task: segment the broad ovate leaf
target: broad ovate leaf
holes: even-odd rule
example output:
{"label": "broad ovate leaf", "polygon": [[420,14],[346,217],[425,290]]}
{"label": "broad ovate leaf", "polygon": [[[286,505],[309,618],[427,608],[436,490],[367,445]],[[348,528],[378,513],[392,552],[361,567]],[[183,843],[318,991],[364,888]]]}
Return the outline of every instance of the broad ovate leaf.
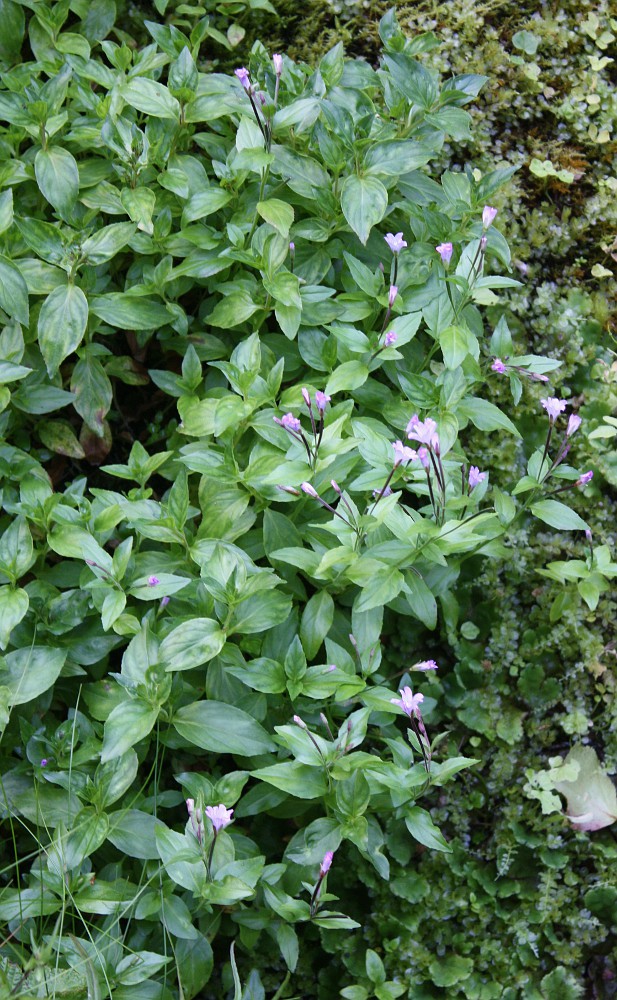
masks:
{"label": "broad ovate leaf", "polygon": [[572,748],[564,761],[564,767],[575,762],[578,767],[578,775],[572,780],[555,781],[554,786],[567,800],[566,815],[575,829],[583,831],[596,831],[612,824],[617,820],[617,793],[614,783],[601,766],[595,751],[591,747],[579,745]]}

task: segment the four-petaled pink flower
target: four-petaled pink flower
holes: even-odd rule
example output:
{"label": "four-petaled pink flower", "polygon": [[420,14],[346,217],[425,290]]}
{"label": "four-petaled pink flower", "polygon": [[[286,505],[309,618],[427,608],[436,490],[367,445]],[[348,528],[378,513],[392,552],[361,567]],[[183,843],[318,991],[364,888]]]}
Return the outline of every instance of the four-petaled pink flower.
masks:
{"label": "four-petaled pink flower", "polygon": [[398,337],[397,333],[393,331],[389,331],[385,336],[384,341],[384,346],[389,347],[393,345],[397,341]]}
{"label": "four-petaled pink flower", "polygon": [[392,308],[393,305],[398,293],[398,289],[396,285],[391,285],[389,290],[388,303],[389,308]]}
{"label": "four-petaled pink flower", "polygon": [[147,580],[148,586],[152,587],[157,586],[160,582],[160,580],[154,575],[150,575]]}
{"label": "four-petaled pink flower", "polygon": [[388,246],[393,253],[397,254],[404,248],[408,246],[407,242],[403,238],[403,233],[400,232],[396,234],[387,233],[384,238]]}
{"label": "four-petaled pink flower", "polygon": [[205,812],[206,816],[210,819],[216,833],[230,824],[232,820],[233,809],[227,810],[223,803],[216,806],[210,806],[206,807]]}
{"label": "four-petaled pink flower", "polygon": [[320,871],[319,876],[322,880],[330,869],[333,859],[334,851],[327,851],[325,854],[320,866]]}
{"label": "four-petaled pink flower", "polygon": [[425,469],[429,469],[431,464],[428,450],[424,447],[420,447],[417,452],[417,456]]}
{"label": "four-petaled pink flower", "polygon": [[303,492],[312,497],[318,499],[319,495],[312,485],[307,482],[301,483],[301,488]]}
{"label": "four-petaled pink flower", "polygon": [[282,55],[278,54],[273,54],[272,58],[276,75],[281,76],[283,69],[283,59]]}
{"label": "four-petaled pink flower", "polygon": [[495,358],[491,366],[491,370],[503,375],[506,371],[506,366],[502,360],[498,358]]}
{"label": "four-petaled pink flower", "polygon": [[471,466],[469,473],[468,480],[470,489],[474,489],[475,487],[486,479],[486,472],[480,472],[479,467]]}
{"label": "four-petaled pink flower", "polygon": [[452,257],[453,251],[453,243],[447,242],[439,245],[435,248],[440,257],[442,261],[445,265],[449,264]]}
{"label": "four-petaled pink flower", "polygon": [[237,77],[245,90],[250,91],[250,85],[249,72],[246,68],[242,67],[235,70],[234,72]]}
{"label": "four-petaled pink flower", "polygon": [[419,442],[430,448],[435,446],[438,442],[437,429],[437,423],[431,418],[427,417],[424,421],[420,421],[418,415],[414,414],[407,425],[406,432],[408,438]]}
{"label": "four-petaled pink flower", "polygon": [[579,416],[575,414],[571,414],[568,423],[567,427],[566,436],[569,437],[573,435],[577,431],[581,424],[583,420]]}
{"label": "four-petaled pink flower", "polygon": [[275,422],[284,428],[289,431],[299,432],[301,429],[301,424],[299,419],[295,417],[291,413],[287,413],[280,419],[276,417],[273,418]]}
{"label": "four-petaled pink flower", "polygon": [[438,664],[433,659],[424,661],[414,664],[413,668],[411,669],[419,671],[438,670]]}
{"label": "four-petaled pink flower", "polygon": [[484,206],[482,214],[482,223],[484,229],[488,229],[493,222],[497,214],[498,210],[496,208],[486,205],[488,206]]}
{"label": "four-petaled pink flower", "polygon": [[551,423],[553,423],[557,418],[566,408],[566,401],[553,397],[548,397],[545,399],[541,399],[540,402],[547,412]]}
{"label": "four-petaled pink flower", "polygon": [[583,486],[588,484],[592,480],[594,473],[590,470],[581,475],[576,482],[575,486]]}
{"label": "four-petaled pink flower", "polygon": [[419,713],[419,707],[424,700],[424,696],[420,693],[413,694],[411,687],[406,686],[400,690],[401,699],[390,699],[391,703],[397,705],[411,718],[412,714]]}
{"label": "four-petaled pink flower", "polygon": [[330,396],[323,392],[318,390],[315,394],[315,399],[316,405],[319,411],[323,413],[325,410],[327,405],[331,400],[331,396]]}
{"label": "four-petaled pink flower", "polygon": [[399,465],[417,459],[417,452],[413,449],[404,445],[399,439],[393,443],[395,465]]}

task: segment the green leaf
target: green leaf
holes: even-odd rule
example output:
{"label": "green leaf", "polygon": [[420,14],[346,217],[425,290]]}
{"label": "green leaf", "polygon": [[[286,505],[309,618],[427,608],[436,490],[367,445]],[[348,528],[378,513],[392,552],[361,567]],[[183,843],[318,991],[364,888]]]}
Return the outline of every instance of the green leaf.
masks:
{"label": "green leaf", "polygon": [[437,958],[429,965],[429,971],[432,979],[435,985],[441,988],[446,988],[459,985],[470,977],[474,967],[473,959],[465,958],[454,954],[450,954],[442,958]]}
{"label": "green leaf", "polygon": [[39,437],[44,445],[55,453],[78,459],[85,457],[85,452],[68,421],[60,420],[49,420],[40,424],[38,428]]}
{"label": "green leaf", "polygon": [[540,42],[540,37],[526,30],[516,31],[512,38],[512,42],[515,47],[529,55],[535,55]]}
{"label": "green leaf", "polygon": [[185,1000],[192,1000],[202,994],[203,987],[207,984],[212,974],[214,962],[212,948],[207,938],[203,934],[199,934],[194,938],[179,937],[174,940],[174,952],[183,993]]}
{"label": "green leaf", "polygon": [[307,603],[302,614],[300,629],[300,637],[306,658],[310,660],[314,658],[328,633],[332,625],[334,617],[334,603],[328,591],[323,590],[314,594]]}
{"label": "green leaf", "polygon": [[130,857],[148,860],[157,860],[159,856],[155,836],[155,828],[159,822],[151,813],[132,809],[122,809],[116,812],[109,813],[109,830],[106,838],[119,850]]}
{"label": "green leaf", "polygon": [[176,712],[173,718],[173,724],[179,734],[195,746],[217,753],[229,753],[247,757],[273,751],[276,747],[270,736],[254,718],[246,712],[228,704],[216,701],[199,701],[183,707]]}
{"label": "green leaf", "polygon": [[15,319],[24,326],[29,326],[29,312],[28,287],[21,273],[14,263],[4,256],[0,255],[0,306],[8,316]]}
{"label": "green leaf", "polygon": [[123,188],[120,197],[122,204],[133,223],[137,224],[138,229],[149,235],[153,235],[154,229],[152,218],[156,203],[156,196],[153,189],[141,186],[134,188]]}
{"label": "green leaf", "polygon": [[426,144],[412,139],[405,140],[380,142],[370,145],[363,165],[368,173],[383,176],[398,176],[415,170],[424,165],[437,154],[435,150]]}
{"label": "green leaf", "polygon": [[75,204],[79,191],[79,175],[76,161],[70,152],[61,147],[55,146],[47,149],[38,151],[35,158],[35,173],[38,186],[46,200],[64,217],[68,215]]}
{"label": "green leaf", "polygon": [[436,628],[437,622],[437,604],[434,596],[422,577],[411,571],[406,574],[407,594],[406,595],[408,604],[416,618],[432,630]]}
{"label": "green leaf", "polygon": [[109,325],[122,329],[135,330],[154,330],[171,322],[172,317],[163,304],[153,299],[135,296],[124,293],[109,293],[95,297],[90,300],[90,311]]}
{"label": "green leaf", "polygon": [[341,190],[341,207],[346,220],[363,244],[367,243],[371,229],[383,219],[388,205],[388,194],[386,188],[377,178],[369,176],[360,178],[356,174],[346,177]]}
{"label": "green leaf", "polygon": [[326,794],[327,790],[326,779],[322,768],[308,765],[295,761],[288,761],[253,771],[253,777],[263,781],[297,798],[306,799],[320,798]]}
{"label": "green leaf", "polygon": [[153,707],[138,699],[123,702],[113,708],[105,724],[101,761],[104,763],[120,756],[150,733],[158,717],[159,711],[158,706]]}
{"label": "green leaf", "polygon": [[14,589],[8,586],[0,586],[0,649],[6,649],[12,631],[26,615],[29,605],[29,598],[27,592],[20,588]]}
{"label": "green leaf", "polygon": [[561,502],[551,499],[545,500],[541,500],[531,505],[531,512],[545,523],[555,528],[565,530],[587,530],[588,524],[574,511]]}
{"label": "green leaf", "polygon": [[131,223],[115,223],[102,228],[91,237],[82,242],[82,251],[89,265],[97,266],[110,260],[125,247],[135,233],[135,225]]}
{"label": "green leaf", "polygon": [[218,187],[211,187],[201,191],[191,197],[185,206],[182,215],[182,226],[185,227],[190,223],[205,217],[217,211],[229,203],[232,195]]}
{"label": "green leaf", "polygon": [[121,90],[121,96],[131,106],[147,115],[157,118],[178,120],[180,113],[180,104],[163,84],[143,77],[136,77],[129,81]]}
{"label": "green leaf", "polygon": [[259,202],[257,205],[257,211],[264,221],[276,229],[284,239],[288,239],[290,228],[294,220],[294,211],[291,205],[286,202],[274,198]]}
{"label": "green leaf", "polygon": [[326,393],[331,395],[345,390],[349,391],[358,388],[364,384],[368,378],[369,370],[366,364],[358,360],[350,360],[338,366],[330,377],[326,387]]}
{"label": "green leaf", "polygon": [[459,403],[456,409],[456,413],[468,418],[478,429],[487,431],[498,430],[505,430],[518,438],[522,437],[513,423],[498,407],[486,400],[475,397],[468,397]]}
{"label": "green leaf", "polygon": [[450,326],[443,331],[439,336],[439,342],[441,347],[446,368],[450,369],[454,369],[460,366],[469,353],[473,353],[474,345],[477,350],[477,340],[471,333],[462,327]]}
{"label": "green leaf", "polygon": [[212,326],[216,326],[225,329],[230,329],[243,323],[253,315],[260,307],[246,290],[239,290],[233,292],[218,302],[212,311],[207,317],[207,322]]}
{"label": "green leaf", "polygon": [[433,822],[429,812],[418,806],[410,806],[405,816],[406,825],[413,838],[428,848],[449,853],[451,849],[441,833]]}
{"label": "green leaf", "polygon": [[361,591],[354,603],[354,612],[361,612],[386,605],[397,597],[405,583],[402,573],[393,567],[389,569],[385,568],[383,572],[377,572]]}
{"label": "green leaf", "polygon": [[59,286],[47,296],[40,310],[38,324],[39,344],[49,375],[55,374],[64,359],[74,352],[81,342],[85,333],[88,319],[88,302],[82,290],[74,285]]}
{"label": "green leaf", "polygon": [[71,380],[71,389],[75,394],[74,406],[76,410],[88,426],[97,436],[103,438],[105,431],[105,418],[111,406],[113,396],[111,383],[100,361],[90,353],[78,361],[73,370]]}
{"label": "green leaf", "polygon": [[162,641],[159,651],[160,662],[165,663],[167,671],[176,671],[192,669],[212,659],[219,653],[226,641],[226,635],[221,629],[217,621],[205,618],[194,618],[179,625],[168,634]]}
{"label": "green leaf", "polygon": [[47,646],[30,646],[8,653],[0,662],[0,687],[5,687],[9,689],[8,703],[13,706],[27,703],[51,688],[58,677],[67,657],[67,651]]}

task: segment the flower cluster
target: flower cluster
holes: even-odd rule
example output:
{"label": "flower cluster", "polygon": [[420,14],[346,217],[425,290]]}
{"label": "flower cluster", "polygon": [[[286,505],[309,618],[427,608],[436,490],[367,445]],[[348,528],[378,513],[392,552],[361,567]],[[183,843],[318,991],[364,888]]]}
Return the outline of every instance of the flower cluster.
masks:
{"label": "flower cluster", "polygon": [[274,422],[285,429],[292,437],[302,443],[307,453],[309,464],[315,469],[319,447],[323,436],[324,426],[324,416],[327,406],[331,401],[331,396],[320,390],[316,390],[314,404],[318,415],[316,420],[313,410],[313,402],[307,388],[303,386],[302,395],[305,403],[308,408],[312,431],[312,442],[309,441],[301,425],[301,421],[290,412],[284,414],[282,418],[274,417]]}
{"label": "flower cluster", "polygon": [[[263,91],[256,92],[250,78],[249,70],[243,66],[233,71],[240,82],[250,101],[255,118],[264,139],[266,150],[270,151],[272,143],[272,116],[259,112],[255,100],[256,95],[263,110],[269,100]],[[275,74],[275,89],[273,101],[273,109],[277,110],[280,81],[283,71],[283,56],[275,53],[272,58]]]}

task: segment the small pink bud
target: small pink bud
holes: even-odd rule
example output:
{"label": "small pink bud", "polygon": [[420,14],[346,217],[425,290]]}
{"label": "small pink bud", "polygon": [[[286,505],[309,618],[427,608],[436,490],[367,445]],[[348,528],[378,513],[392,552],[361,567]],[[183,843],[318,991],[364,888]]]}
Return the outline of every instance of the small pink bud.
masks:
{"label": "small pink bud", "polygon": [[496,216],[498,211],[497,209],[487,205],[484,208],[482,214],[482,223],[484,229],[488,229],[493,222]]}
{"label": "small pink bud", "polygon": [[246,68],[242,67],[235,70],[234,72],[236,76],[239,80],[245,90],[250,91],[250,85],[249,72]]}
{"label": "small pink bud", "polygon": [[307,388],[303,387],[301,391],[305,403],[310,410],[312,405],[311,402],[311,398]]}
{"label": "small pink bud", "polygon": [[278,54],[274,54],[272,58],[276,75],[280,77],[282,75],[283,67],[283,59],[282,55]]}
{"label": "small pink bud", "polygon": [[389,347],[395,344],[398,338],[397,333],[393,331],[389,331],[385,336],[384,341],[384,346]]}
{"label": "small pink bud", "polygon": [[491,366],[491,370],[503,375],[506,371],[506,366],[502,360],[498,358],[495,358]]}
{"label": "small pink bud", "polygon": [[312,485],[307,482],[303,482],[301,486],[302,491],[313,498],[319,499],[319,495]]}
{"label": "small pink bud", "polygon": [[323,879],[330,869],[333,859],[334,851],[327,851],[324,856],[323,860],[320,866],[320,871],[319,875],[320,879]]}
{"label": "small pink bud", "polygon": [[294,715],[293,718],[294,723],[300,728],[304,730],[308,728],[306,724],[302,719],[302,718],[297,715]]}
{"label": "small pink bud", "polygon": [[584,486],[588,484],[592,480],[594,473],[590,470],[581,475],[576,482],[575,486]]}
{"label": "small pink bud", "polygon": [[396,285],[391,285],[389,290],[388,303],[390,309],[393,305],[398,293],[398,289]]}
{"label": "small pink bud", "polygon": [[579,416],[575,414],[571,414],[569,418],[566,434],[567,437],[569,437],[576,433],[582,422],[582,420]]}
{"label": "small pink bud", "polygon": [[151,575],[150,577],[149,575],[147,582],[149,587],[153,587],[157,586],[160,582],[159,577],[158,579],[155,575]]}
{"label": "small pink bud", "polygon": [[441,259],[444,265],[448,265],[452,257],[453,251],[453,243],[447,242],[439,245],[435,248]]}

